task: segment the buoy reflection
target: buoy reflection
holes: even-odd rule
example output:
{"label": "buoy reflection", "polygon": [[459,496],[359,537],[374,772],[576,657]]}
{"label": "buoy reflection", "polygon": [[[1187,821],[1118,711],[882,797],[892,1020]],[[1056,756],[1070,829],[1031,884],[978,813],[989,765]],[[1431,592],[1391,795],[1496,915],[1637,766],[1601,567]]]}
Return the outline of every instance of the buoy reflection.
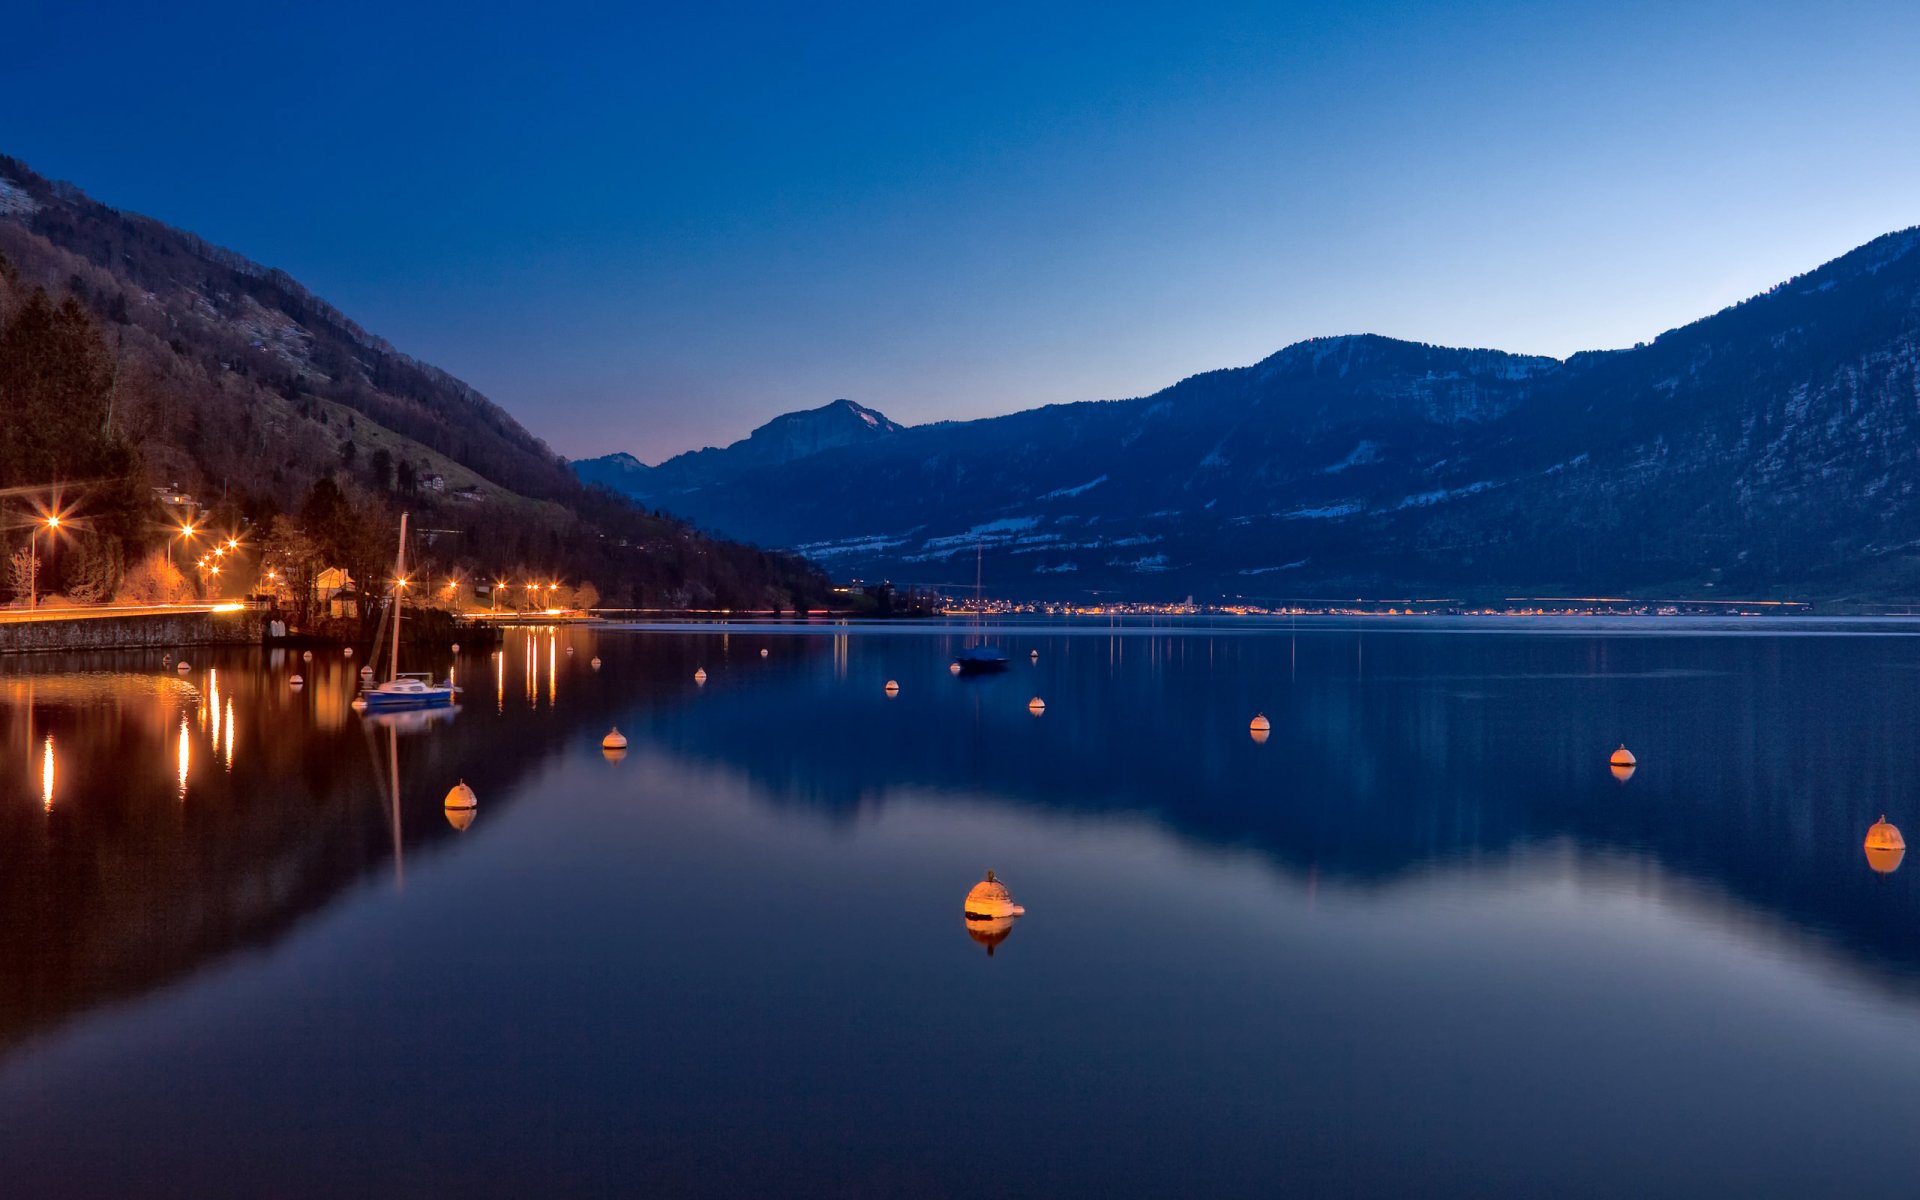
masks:
{"label": "buoy reflection", "polygon": [[993,956],[996,947],[1009,937],[1014,924],[1013,917],[1003,917],[990,920],[965,920],[966,931],[969,937],[977,943],[984,946],[989,957]]}
{"label": "buoy reflection", "polygon": [[43,807],[46,812],[51,812],[53,807],[55,775],[53,736],[49,733],[45,738],[43,750],[42,777]]}

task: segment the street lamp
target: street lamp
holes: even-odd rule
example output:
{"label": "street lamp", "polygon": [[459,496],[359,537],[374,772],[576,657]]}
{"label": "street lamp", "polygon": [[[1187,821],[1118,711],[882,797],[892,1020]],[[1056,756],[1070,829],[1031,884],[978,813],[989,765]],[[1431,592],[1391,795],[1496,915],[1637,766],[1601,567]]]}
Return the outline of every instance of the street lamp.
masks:
{"label": "street lamp", "polygon": [[[183,521],[179,527],[178,538],[184,542],[192,539],[198,533],[198,527],[188,521]],[[173,556],[173,544],[174,538],[170,537],[168,544],[168,557],[171,564]]]}
{"label": "street lamp", "polygon": [[35,525],[30,533],[30,564],[29,605],[30,609],[37,609],[37,535],[43,525],[51,534],[59,529],[60,517],[56,514],[51,514]]}

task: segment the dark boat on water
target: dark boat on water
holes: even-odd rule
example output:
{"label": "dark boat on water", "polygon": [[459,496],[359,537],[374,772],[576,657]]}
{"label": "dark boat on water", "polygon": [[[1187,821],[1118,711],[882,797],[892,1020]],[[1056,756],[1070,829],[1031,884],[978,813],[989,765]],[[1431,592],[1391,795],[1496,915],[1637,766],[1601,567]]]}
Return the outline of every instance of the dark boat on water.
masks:
{"label": "dark boat on water", "polygon": [[1009,657],[996,647],[981,643],[965,647],[957,653],[955,661],[962,674],[977,674],[1004,671],[1009,667]]}
{"label": "dark boat on water", "polygon": [[[954,664],[960,674],[981,674],[1008,670],[1009,659],[1005,652],[980,640],[958,651]],[[976,572],[975,619],[976,633],[983,609],[982,596],[981,547],[976,543]]]}

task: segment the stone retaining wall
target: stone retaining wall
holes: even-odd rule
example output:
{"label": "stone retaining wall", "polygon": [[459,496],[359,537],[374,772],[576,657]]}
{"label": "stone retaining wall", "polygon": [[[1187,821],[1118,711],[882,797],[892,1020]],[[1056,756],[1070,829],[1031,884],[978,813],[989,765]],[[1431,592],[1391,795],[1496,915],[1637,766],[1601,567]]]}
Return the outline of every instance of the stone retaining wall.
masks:
{"label": "stone retaining wall", "polygon": [[0,653],[153,648],[223,644],[259,644],[263,638],[263,618],[256,612],[241,611],[217,613],[178,613],[136,614],[20,622],[0,622]]}

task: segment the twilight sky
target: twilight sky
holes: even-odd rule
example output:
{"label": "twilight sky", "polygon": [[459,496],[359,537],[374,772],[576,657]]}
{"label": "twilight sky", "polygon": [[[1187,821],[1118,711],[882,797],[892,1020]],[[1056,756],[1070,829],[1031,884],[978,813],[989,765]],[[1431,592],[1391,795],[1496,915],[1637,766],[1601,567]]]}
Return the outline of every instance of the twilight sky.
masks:
{"label": "twilight sky", "polygon": [[1142,395],[1198,371],[1251,362],[1306,336],[1355,332],[1558,355],[1645,340],[1920,218],[1919,4],[1796,3],[975,5],[532,4],[124,5],[16,0],[8,7],[0,149],[115,206],[155,215],[294,275],[373,331],[472,382],[568,456],[629,449],[648,460],[737,437],[776,413],[848,396],[908,423],[988,415],[1051,402]]}

